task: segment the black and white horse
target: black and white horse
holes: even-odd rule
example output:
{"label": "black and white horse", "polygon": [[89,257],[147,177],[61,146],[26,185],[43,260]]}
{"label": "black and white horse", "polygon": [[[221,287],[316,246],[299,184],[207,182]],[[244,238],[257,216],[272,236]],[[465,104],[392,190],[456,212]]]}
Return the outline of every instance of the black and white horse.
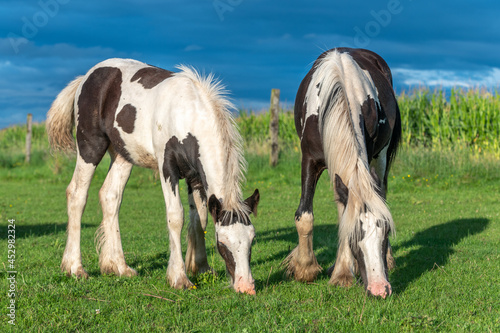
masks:
{"label": "black and white horse", "polygon": [[[165,201],[169,234],[170,257],[167,270],[167,278],[171,286],[177,288],[189,288],[193,285],[186,275],[186,269],[194,273],[212,270],[208,264],[204,236],[209,211],[214,219],[218,249],[224,260],[235,291],[256,294],[250,267],[251,246],[255,233],[248,214],[255,213],[260,196],[257,190],[246,201],[242,200],[241,183],[244,179],[245,163],[242,153],[242,141],[230,113],[232,106],[224,96],[223,87],[210,76],[203,78],[191,68],[180,66],[180,72],[175,73],[132,60],[110,59],[96,65],[86,75],[75,79],[57,97],[48,113],[47,130],[52,147],[68,148],[74,146],[72,131],[76,127],[77,161],[73,177],[66,191],[68,215],[67,242],[60,268],[69,275],[88,276],[82,265],[80,245],[81,218],[86,202],[88,189],[95,170],[107,150],[113,160],[99,195],[103,213],[103,220],[96,236],[101,273],[113,273],[119,276],[134,276],[137,272],[126,264],[120,237],[118,215],[124,189],[134,164],[159,171]],[[188,229],[188,246],[185,265],[182,255],[181,238],[184,216],[179,190],[179,179],[185,179],[188,187],[190,210],[190,221]]]}
{"label": "black and white horse", "polygon": [[337,48],[323,53],[317,60],[300,85],[295,102],[295,126],[301,141],[302,159],[302,189],[300,203],[295,215],[295,221],[300,243],[286,259],[287,273],[302,281],[313,281],[321,270],[313,251],[313,198],[317,182],[323,170],[327,168],[336,194],[339,219],[339,246],[335,265],[330,268],[331,276],[329,283],[346,287],[353,283],[355,273],[360,273],[367,291],[370,295],[385,297],[392,292],[387,273],[394,263],[388,239],[389,232],[394,230],[393,218],[385,202],[388,172],[399,143],[401,132],[400,114],[392,86],[392,75],[385,61],[375,53],[361,49]]}

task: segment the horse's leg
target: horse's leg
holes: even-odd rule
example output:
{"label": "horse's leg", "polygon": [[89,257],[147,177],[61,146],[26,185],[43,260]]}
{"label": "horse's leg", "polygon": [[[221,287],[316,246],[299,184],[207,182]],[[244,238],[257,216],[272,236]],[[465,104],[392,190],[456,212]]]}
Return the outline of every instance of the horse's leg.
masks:
{"label": "horse's leg", "polygon": [[169,242],[170,254],[167,272],[167,279],[170,285],[177,289],[185,289],[190,288],[194,285],[188,278],[186,274],[186,269],[182,255],[181,236],[184,220],[184,214],[179,191],[179,184],[177,180],[172,185],[172,176],[168,177],[168,181],[166,180],[162,169],[160,169],[162,187],[166,203],[167,225],[169,233]]}
{"label": "horse's leg", "polygon": [[[389,143],[379,154],[376,159],[372,159],[371,166],[375,171],[381,181],[381,193],[384,199],[386,198],[387,188],[388,175],[389,171],[388,160],[389,157],[387,151],[388,153]],[[386,258],[388,271],[394,269],[396,265],[393,255],[392,248],[388,239],[388,243]]]}
{"label": "horse's leg", "polygon": [[207,224],[207,201],[202,196],[200,190],[196,190],[192,191],[191,187],[188,185],[189,192],[188,196],[189,200],[190,216],[190,222],[188,226],[188,243],[186,255],[186,270],[194,274],[201,273],[208,271],[213,272],[212,268],[208,264],[205,242],[205,232]]}
{"label": "horse's leg", "polygon": [[101,273],[106,274],[112,273],[118,276],[125,276],[129,277],[137,275],[137,272],[126,264],[121,241],[118,216],[124,189],[130,175],[133,165],[120,155],[112,156],[112,160],[109,171],[99,193],[99,197],[102,208],[103,216],[102,222],[96,234],[96,246],[99,251],[99,262]]}
{"label": "horse's leg", "polygon": [[331,275],[329,282],[330,284],[337,285],[344,287],[348,287],[352,285],[354,281],[354,271],[357,265],[351,250],[349,246],[349,239],[344,239],[339,241],[339,246],[337,252],[336,260],[334,265],[330,267],[328,271]]}
{"label": "horse's leg", "polygon": [[67,235],[67,241],[61,265],[61,270],[69,276],[73,274],[79,277],[89,277],[83,268],[81,256],[80,237],[81,239],[81,218],[86,205],[88,191],[96,166],[91,163],[86,163],[78,153],[74,174],[71,181],[66,190],[68,218]]}
{"label": "horse's leg", "polygon": [[313,251],[313,199],[317,182],[321,174],[324,169],[324,165],[315,160],[307,154],[304,154],[302,160],[301,178],[302,186],[302,191],[299,206],[295,214],[295,223],[298,234],[298,245],[289,255],[284,262],[287,266],[287,275],[293,275],[297,281],[313,281],[322,269],[317,261]]}

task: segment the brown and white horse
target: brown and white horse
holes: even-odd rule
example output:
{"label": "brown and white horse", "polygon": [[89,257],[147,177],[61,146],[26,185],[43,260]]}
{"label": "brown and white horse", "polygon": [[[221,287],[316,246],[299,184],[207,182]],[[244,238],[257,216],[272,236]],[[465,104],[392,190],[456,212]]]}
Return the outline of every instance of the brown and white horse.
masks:
{"label": "brown and white horse", "polygon": [[384,298],[392,292],[388,279],[387,270],[395,266],[388,239],[389,232],[394,230],[393,218],[385,202],[388,172],[399,143],[401,132],[401,123],[399,111],[392,86],[392,75],[385,61],[375,53],[361,49],[338,48],[324,52],[317,60],[300,85],[295,102],[295,126],[301,141],[302,159],[302,189],[300,203],[295,215],[295,221],[300,243],[286,259],[287,273],[302,281],[313,281],[321,270],[313,251],[313,198],[317,182],[323,170],[327,168],[336,194],[339,219],[339,244],[335,265],[330,268],[331,275],[330,284],[349,286],[353,283],[355,273],[360,273],[368,294]]}
{"label": "brown and white horse", "polygon": [[[81,220],[91,179],[97,166],[107,150],[111,157],[111,166],[99,194],[104,218],[96,235],[101,273],[113,273],[119,276],[135,276],[137,272],[126,264],[120,237],[118,215],[124,189],[134,164],[159,171],[165,201],[169,234],[170,257],[167,270],[167,279],[173,288],[189,288],[193,285],[186,275],[186,269],[194,273],[212,270],[208,264],[204,236],[209,211],[214,221],[218,249],[224,260],[235,291],[256,294],[250,267],[251,246],[255,232],[248,215],[256,212],[259,196],[257,189],[246,201],[242,200],[241,183],[244,179],[245,163],[242,153],[241,137],[230,114],[232,106],[224,96],[224,88],[210,76],[203,78],[191,68],[180,66],[180,72],[175,73],[132,60],[110,59],[96,65],[86,75],[75,79],[57,97],[48,113],[47,130],[52,147],[69,148],[74,146],[72,131],[76,127],[77,160],[73,177],[66,191],[68,215],[67,242],[60,268],[69,275],[87,276],[82,264],[80,245]],[[184,216],[179,190],[179,179],[185,179],[188,187],[190,212],[186,266],[182,257],[181,238]]]}

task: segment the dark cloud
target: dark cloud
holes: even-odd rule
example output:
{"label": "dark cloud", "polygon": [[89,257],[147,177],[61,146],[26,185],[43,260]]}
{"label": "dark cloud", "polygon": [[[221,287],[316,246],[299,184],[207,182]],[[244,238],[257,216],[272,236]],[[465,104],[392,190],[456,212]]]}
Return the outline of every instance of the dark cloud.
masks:
{"label": "dark cloud", "polygon": [[395,86],[400,90],[411,85],[498,85],[500,62],[498,56],[500,35],[499,6],[495,2],[445,1],[390,0],[375,3],[367,0],[339,1],[299,0],[275,1],[253,0],[127,0],[117,1],[33,0],[27,1],[7,0],[0,2],[0,128],[24,119],[27,112],[34,112],[36,120],[42,120],[56,94],[75,76],[83,74],[96,63],[109,57],[130,57],[169,69],[180,63],[192,65],[201,70],[212,71],[224,81],[237,105],[247,108],[264,108],[269,100],[270,88],[280,88],[282,100],[292,103],[301,80],[319,54],[332,47],[349,46],[369,48],[382,55],[394,71]]}

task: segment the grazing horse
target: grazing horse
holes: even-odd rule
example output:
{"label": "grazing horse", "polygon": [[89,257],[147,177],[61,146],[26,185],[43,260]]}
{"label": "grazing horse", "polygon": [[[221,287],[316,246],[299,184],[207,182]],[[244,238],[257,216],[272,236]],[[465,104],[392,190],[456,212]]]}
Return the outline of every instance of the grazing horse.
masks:
{"label": "grazing horse", "polygon": [[[234,290],[255,295],[255,289],[250,267],[251,246],[255,233],[249,214],[256,214],[259,197],[258,189],[246,201],[242,200],[241,184],[246,166],[242,153],[242,141],[230,112],[232,105],[224,96],[224,88],[210,76],[204,78],[191,68],[179,65],[180,72],[174,73],[133,60],[110,59],[96,65],[84,76],[78,77],[59,93],[48,113],[47,130],[51,145],[56,148],[69,148],[74,146],[72,131],[76,128],[77,161],[73,177],[66,191],[68,216],[67,241],[61,265],[62,272],[79,277],[88,277],[82,265],[80,245],[81,218],[86,204],[87,194],[94,171],[106,152],[111,155],[111,166],[99,194],[104,218],[95,236],[101,273],[113,273],[119,276],[135,276],[137,272],[126,264],[120,237],[118,215],[124,189],[134,164],[159,171],[166,207],[170,252],[166,278],[172,287],[180,289],[194,286],[186,275],[186,269],[193,273],[212,271],[207,261],[204,236],[209,211],[213,217],[218,250],[223,258]],[[184,214],[179,191],[179,179],[185,179],[188,189],[190,223],[188,229],[188,245],[185,264],[182,256],[181,233],[184,222]]]}
{"label": "grazing horse", "polygon": [[339,219],[339,245],[335,264],[329,269],[331,285],[349,286],[354,282],[354,273],[360,273],[366,290],[371,295],[385,297],[392,292],[386,272],[395,265],[388,239],[389,232],[394,230],[394,222],[385,201],[388,171],[397,150],[401,134],[401,121],[398,107],[392,86],[392,75],[385,61],[375,53],[361,49],[337,48],[325,52],[317,59],[299,87],[295,104],[295,126],[301,142],[302,158],[301,175],[302,189],[300,203],[295,215],[295,222],[299,238],[298,245],[285,260],[288,275],[300,281],[313,281],[321,270],[313,251],[313,199],[317,182],[323,170],[327,169],[336,194]]}

